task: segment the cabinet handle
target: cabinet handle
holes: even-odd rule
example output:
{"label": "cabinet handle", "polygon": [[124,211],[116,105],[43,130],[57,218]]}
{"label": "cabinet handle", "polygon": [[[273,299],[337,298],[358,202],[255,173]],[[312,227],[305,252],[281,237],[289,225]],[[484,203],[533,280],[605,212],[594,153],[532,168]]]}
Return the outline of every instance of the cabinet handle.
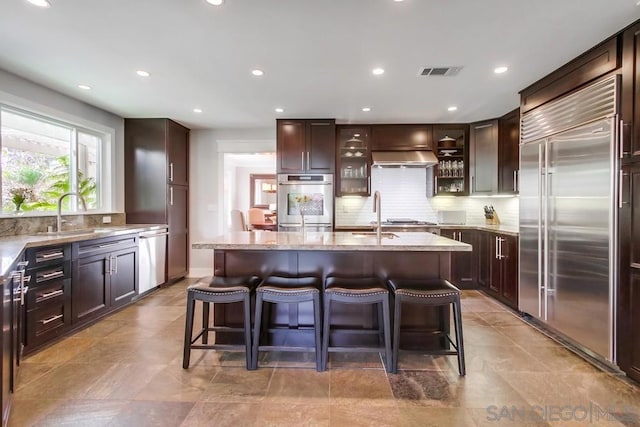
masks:
{"label": "cabinet handle", "polygon": [[58,290],[51,292],[42,294],[39,296],[38,296],[36,300],[39,301],[43,299],[49,298],[51,297],[60,295],[64,293],[64,291],[62,290]]}
{"label": "cabinet handle", "polygon": [[311,152],[307,151],[307,165],[306,163],[307,168],[310,168],[310,153]]}
{"label": "cabinet handle", "polygon": [[27,267],[29,263],[29,261],[21,261],[17,263],[17,265],[19,268],[23,268],[23,269]]}
{"label": "cabinet handle", "polygon": [[174,203],[174,199],[173,195],[174,191],[173,192],[173,187],[170,187],[170,204],[172,207]]}
{"label": "cabinet handle", "polygon": [[58,252],[51,253],[38,255],[38,258],[47,259],[57,257],[61,257],[64,255],[62,251]]}
{"label": "cabinet handle", "polygon": [[169,178],[170,182],[173,182],[174,180],[174,166],[173,162],[170,162],[169,167]]}
{"label": "cabinet handle", "polygon": [[498,251],[498,237],[496,237],[498,236],[494,237],[495,241],[495,254],[494,254],[496,259],[500,259],[497,257],[499,256]]}
{"label": "cabinet handle", "polygon": [[97,246],[97,248],[105,248],[110,247],[117,246],[121,244],[121,242],[116,242],[114,243],[102,244]]}
{"label": "cabinet handle", "polygon": [[518,192],[517,180],[518,170],[514,170],[513,173],[513,190],[514,192]]}
{"label": "cabinet handle", "polygon": [[27,275],[29,276],[23,276],[22,281],[22,283],[26,283],[30,282],[31,278],[31,275]]}
{"label": "cabinet handle", "polygon": [[21,290],[20,300],[21,302],[21,306],[24,306],[25,304],[25,300],[24,295],[28,292],[29,286],[23,286]]}
{"label": "cabinet handle", "polygon": [[37,279],[41,279],[45,280],[57,277],[65,276],[63,271],[54,271],[56,272],[46,273],[45,273],[41,275],[38,277],[37,278],[36,281],[38,281]]}
{"label": "cabinet handle", "polygon": [[51,317],[50,318],[41,320],[41,323],[44,325],[59,319],[63,317],[63,314],[59,314]]}
{"label": "cabinet handle", "polygon": [[624,149],[624,130],[625,126],[630,126],[630,124],[626,124],[625,125],[624,120],[621,119],[619,123],[619,155],[620,159],[621,159],[630,154],[630,152],[625,152]]}
{"label": "cabinet handle", "polygon": [[304,156],[304,152],[301,152],[301,169],[303,170],[305,169]]}
{"label": "cabinet handle", "polygon": [[112,266],[111,274],[117,274],[117,257],[113,256],[109,258],[111,258],[111,268]]}

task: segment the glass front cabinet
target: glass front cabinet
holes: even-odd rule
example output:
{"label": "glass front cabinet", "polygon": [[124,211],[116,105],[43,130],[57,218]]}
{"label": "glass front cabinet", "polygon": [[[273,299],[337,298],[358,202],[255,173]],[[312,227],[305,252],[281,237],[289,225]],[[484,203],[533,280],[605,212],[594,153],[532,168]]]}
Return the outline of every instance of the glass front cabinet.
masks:
{"label": "glass front cabinet", "polygon": [[444,195],[468,195],[469,186],[468,179],[468,145],[467,141],[468,129],[468,125],[434,125],[433,134],[438,164],[434,169],[434,186],[435,194]]}
{"label": "glass front cabinet", "polygon": [[370,140],[371,129],[366,126],[345,126],[337,125],[336,130],[337,136],[336,140],[337,146],[336,154],[337,158],[336,191],[337,196],[353,195],[366,196],[370,196],[370,169],[371,165]]}

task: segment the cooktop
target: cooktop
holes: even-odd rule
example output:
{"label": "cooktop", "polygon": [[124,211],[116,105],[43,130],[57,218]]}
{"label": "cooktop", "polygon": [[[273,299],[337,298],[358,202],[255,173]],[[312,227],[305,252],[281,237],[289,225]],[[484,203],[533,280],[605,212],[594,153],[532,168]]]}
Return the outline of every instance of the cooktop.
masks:
{"label": "cooktop", "polygon": [[389,218],[382,222],[383,225],[434,225],[432,226],[439,225],[436,223],[424,221],[421,221],[409,218]]}

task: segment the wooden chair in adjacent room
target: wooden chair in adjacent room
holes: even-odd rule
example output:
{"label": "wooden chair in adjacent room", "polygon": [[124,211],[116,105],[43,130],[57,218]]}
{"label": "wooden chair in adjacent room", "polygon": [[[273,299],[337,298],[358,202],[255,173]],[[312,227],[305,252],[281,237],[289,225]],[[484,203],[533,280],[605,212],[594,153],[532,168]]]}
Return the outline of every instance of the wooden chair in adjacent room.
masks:
{"label": "wooden chair in adjacent room", "polygon": [[243,212],[239,210],[235,209],[231,211],[231,231],[248,231],[245,220]]}

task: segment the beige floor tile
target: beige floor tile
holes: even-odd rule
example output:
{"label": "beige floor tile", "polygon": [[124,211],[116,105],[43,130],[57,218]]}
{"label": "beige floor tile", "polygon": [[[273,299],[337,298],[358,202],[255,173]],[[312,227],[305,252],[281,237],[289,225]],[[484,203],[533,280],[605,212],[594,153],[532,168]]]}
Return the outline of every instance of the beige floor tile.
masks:
{"label": "beige floor tile", "polygon": [[529,407],[525,405],[521,407],[512,407],[500,405],[494,405],[489,407],[467,409],[470,416],[477,427],[546,427],[550,425],[547,422],[541,419],[537,413],[529,411]]}
{"label": "beige floor tile", "polygon": [[327,404],[313,404],[285,403],[263,402],[257,413],[257,418],[254,426],[330,426],[330,406]]}
{"label": "beige floor tile", "polygon": [[106,426],[113,422],[128,403],[126,400],[70,400],[58,406],[35,425],[42,426],[75,426],[79,427],[92,426],[90,427]]}
{"label": "beige floor tile", "polygon": [[116,418],[108,426],[129,427],[173,427],[180,426],[194,406],[195,402],[166,402],[154,401],[150,402],[146,401],[129,401],[123,408]]}
{"label": "beige floor tile", "polygon": [[314,370],[304,369],[276,368],[272,376],[266,396],[267,401],[307,404],[315,403],[320,404],[329,404],[330,381],[331,377],[330,372],[317,372]]}
{"label": "beige floor tile", "polygon": [[263,400],[267,393],[273,372],[273,368],[263,368],[253,371],[248,371],[244,368],[237,368],[227,367],[221,369],[204,391],[200,400],[209,402],[213,401],[228,402],[257,402]]}
{"label": "beige floor tile", "polygon": [[193,402],[198,401],[209,386],[214,376],[219,372],[219,368],[192,368],[186,371],[180,367],[170,366],[158,371],[135,396],[135,400],[158,401],[174,401]]}
{"label": "beige floor tile", "polygon": [[97,343],[97,339],[88,337],[77,337],[73,336],[58,342],[51,346],[46,348],[38,353],[25,358],[25,362],[32,363],[44,363],[57,364],[66,362],[72,359],[79,354],[85,352]]}
{"label": "beige floor tile", "polygon": [[389,403],[386,405],[379,405],[375,406],[359,405],[350,406],[340,405],[330,405],[330,426],[334,427],[369,426],[383,427],[386,426],[396,426],[401,425],[401,410],[395,405]]}
{"label": "beige floor tile", "polygon": [[511,340],[517,344],[527,347],[536,347],[541,346],[554,347],[558,347],[561,345],[556,342],[527,324],[519,324],[521,325],[501,326],[496,326],[495,330],[507,336]]}
{"label": "beige floor tile", "polygon": [[16,400],[48,399],[54,396],[59,399],[76,399],[83,398],[92,386],[96,382],[109,371],[112,365],[91,364],[74,364],[69,363],[59,366],[46,373],[36,381],[31,382],[18,390],[15,395]]}
{"label": "beige floor tile", "polygon": [[261,409],[261,403],[215,402],[198,402],[194,406],[180,427],[209,427],[214,425],[217,427],[228,427],[251,426],[256,425],[258,416]]}
{"label": "beige floor tile", "polygon": [[398,425],[405,427],[436,427],[473,426],[474,422],[465,408],[435,408],[413,407],[405,407],[400,410],[400,416]]}
{"label": "beige floor tile", "polygon": [[13,401],[8,424],[9,427],[26,427],[35,425],[39,421],[54,410],[57,406],[62,405],[66,402],[66,400],[58,399],[49,399],[41,398],[33,400],[15,400]]}
{"label": "beige floor tile", "polygon": [[163,370],[166,365],[134,364],[129,364],[117,363],[110,366],[103,376],[93,383],[84,396],[89,399],[133,399],[152,379],[155,375]]}
{"label": "beige floor tile", "polygon": [[359,406],[363,405],[380,406],[389,405],[389,401],[394,397],[385,371],[377,370],[335,370],[330,372],[330,397],[332,405],[348,405]]}
{"label": "beige floor tile", "polygon": [[25,361],[23,361],[20,366],[19,372],[18,383],[18,388],[22,388],[26,385],[41,378],[42,376],[56,367],[60,364],[52,363],[28,363]]}

